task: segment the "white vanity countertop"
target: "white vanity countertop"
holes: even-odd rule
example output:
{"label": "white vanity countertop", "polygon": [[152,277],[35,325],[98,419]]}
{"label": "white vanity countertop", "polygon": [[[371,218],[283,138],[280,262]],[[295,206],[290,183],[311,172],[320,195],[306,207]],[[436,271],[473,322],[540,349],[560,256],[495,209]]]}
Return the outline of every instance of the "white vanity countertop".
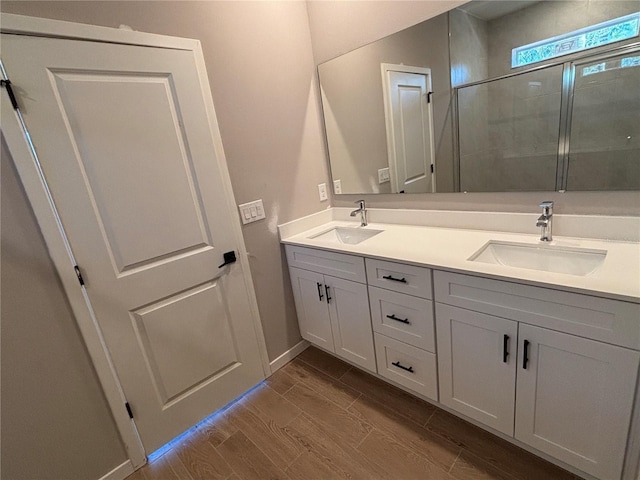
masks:
{"label": "white vanity countertop", "polygon": [[327,250],[430,267],[437,269],[465,273],[576,292],[592,294],[640,304],[640,243],[555,236],[549,245],[561,247],[607,250],[607,254],[603,263],[591,274],[583,276],[546,272],[467,260],[489,241],[514,242],[540,246],[539,235],[520,233],[382,223],[371,223],[366,227],[357,228],[384,230],[383,232],[356,245],[340,244],[309,238],[338,226],[357,227],[358,222],[353,221],[331,220],[315,226],[308,221],[294,229],[280,226],[281,243]]}

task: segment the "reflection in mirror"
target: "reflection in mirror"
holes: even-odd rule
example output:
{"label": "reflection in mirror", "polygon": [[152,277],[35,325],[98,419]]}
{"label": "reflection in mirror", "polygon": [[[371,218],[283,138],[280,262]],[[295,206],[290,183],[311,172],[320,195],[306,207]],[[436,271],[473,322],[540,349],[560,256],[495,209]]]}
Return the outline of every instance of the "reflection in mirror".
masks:
{"label": "reflection in mirror", "polygon": [[458,91],[458,123],[460,190],[476,192],[517,191],[547,191],[556,189],[556,174],[562,83],[562,65],[461,88]]}
{"label": "reflection in mirror", "polygon": [[567,190],[640,190],[640,49],[629,53],[576,64],[572,114],[571,119],[571,137],[568,166]]}
{"label": "reflection in mirror", "polygon": [[640,189],[639,116],[640,91],[638,57],[638,2],[597,0],[557,1],[472,1],[472,2],[318,66],[332,178],[341,185],[341,193],[392,193],[476,191],[597,190]]}
{"label": "reflection in mirror", "polygon": [[[448,33],[448,23],[446,14],[434,18],[324,63],[318,66],[329,156],[334,183],[339,180],[342,193],[374,193],[425,192],[433,190],[433,184],[449,190],[453,189],[452,142],[451,132]],[[433,176],[430,165],[435,162]],[[385,100],[388,104],[385,115]]]}

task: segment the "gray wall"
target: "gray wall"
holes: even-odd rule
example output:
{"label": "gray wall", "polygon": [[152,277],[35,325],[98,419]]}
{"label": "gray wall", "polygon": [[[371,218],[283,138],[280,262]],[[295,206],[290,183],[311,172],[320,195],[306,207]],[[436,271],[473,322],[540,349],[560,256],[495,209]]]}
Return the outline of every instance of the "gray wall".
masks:
{"label": "gray wall", "polygon": [[250,263],[270,359],[274,359],[301,340],[287,272],[275,225],[327,208],[327,202],[319,203],[317,184],[329,181],[320,127],[319,103],[306,6],[305,2],[152,1],[2,1],[0,8],[5,12],[115,27],[125,23],[135,30],[197,39],[201,41],[235,197],[238,204],[263,198],[267,219],[244,226],[243,233],[250,256]]}
{"label": "gray wall", "polygon": [[307,0],[313,52],[316,64],[319,64],[425,20],[431,18],[467,2],[467,0],[391,0],[363,1],[359,0]]}
{"label": "gray wall", "polygon": [[2,445],[0,470],[3,480],[33,479],[75,479],[82,480],[99,478],[126,460],[126,455],[70,308],[10,156],[2,138],[0,175],[2,179],[1,198],[1,306],[1,398],[2,426],[0,440]]}

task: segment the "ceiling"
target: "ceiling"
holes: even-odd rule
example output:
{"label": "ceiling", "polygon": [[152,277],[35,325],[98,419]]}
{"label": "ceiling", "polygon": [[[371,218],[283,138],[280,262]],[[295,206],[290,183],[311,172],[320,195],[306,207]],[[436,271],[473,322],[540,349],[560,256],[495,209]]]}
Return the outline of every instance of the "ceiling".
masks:
{"label": "ceiling", "polygon": [[537,3],[541,0],[474,0],[457,8],[471,15],[484,20],[492,20],[525,8]]}

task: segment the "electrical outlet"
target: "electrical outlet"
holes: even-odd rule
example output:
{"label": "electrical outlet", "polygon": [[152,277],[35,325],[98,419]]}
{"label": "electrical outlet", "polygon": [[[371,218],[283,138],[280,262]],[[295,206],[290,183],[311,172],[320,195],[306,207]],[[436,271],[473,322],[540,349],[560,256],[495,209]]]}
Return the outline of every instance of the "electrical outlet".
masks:
{"label": "electrical outlet", "polygon": [[383,168],[378,170],[378,176],[379,184],[385,183],[390,181],[390,177],[389,168],[387,167],[388,168]]}
{"label": "electrical outlet", "polygon": [[240,214],[241,218],[243,224],[251,223],[265,218],[265,212],[262,200],[260,199],[255,201],[239,205]]}
{"label": "electrical outlet", "polygon": [[334,189],[334,193],[337,194],[342,194],[341,187],[341,181],[340,179],[333,181]]}
{"label": "electrical outlet", "polygon": [[328,199],[327,192],[326,183],[322,183],[318,185],[318,188],[320,201],[325,201]]}

